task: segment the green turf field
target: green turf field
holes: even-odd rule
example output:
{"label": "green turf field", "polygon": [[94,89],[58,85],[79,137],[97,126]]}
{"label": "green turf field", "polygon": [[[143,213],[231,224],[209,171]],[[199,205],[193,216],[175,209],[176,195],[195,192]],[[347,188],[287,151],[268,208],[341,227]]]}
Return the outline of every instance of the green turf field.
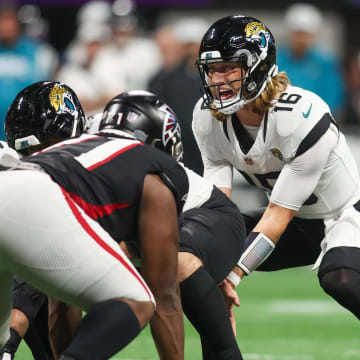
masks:
{"label": "green turf field", "polygon": [[[316,273],[312,272],[307,268],[303,268],[269,273],[254,273],[239,285],[241,307],[236,309],[238,335],[237,338],[245,360],[360,360],[360,327],[356,318],[336,304],[332,299],[324,294],[318,284]],[[132,360],[156,360],[157,356],[148,327],[137,339],[113,359]],[[201,360],[200,342],[194,329],[186,321],[186,339],[185,344],[186,360]],[[33,357],[23,344],[15,359],[24,360],[29,360]]]}

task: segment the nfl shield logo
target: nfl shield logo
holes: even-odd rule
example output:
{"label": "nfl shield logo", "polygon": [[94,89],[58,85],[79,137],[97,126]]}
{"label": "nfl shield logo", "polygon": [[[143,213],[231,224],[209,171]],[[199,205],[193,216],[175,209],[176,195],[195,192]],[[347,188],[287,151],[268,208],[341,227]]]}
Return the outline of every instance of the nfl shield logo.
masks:
{"label": "nfl shield logo", "polygon": [[245,163],[248,165],[253,165],[253,160],[251,158],[247,157],[245,158],[244,159]]}

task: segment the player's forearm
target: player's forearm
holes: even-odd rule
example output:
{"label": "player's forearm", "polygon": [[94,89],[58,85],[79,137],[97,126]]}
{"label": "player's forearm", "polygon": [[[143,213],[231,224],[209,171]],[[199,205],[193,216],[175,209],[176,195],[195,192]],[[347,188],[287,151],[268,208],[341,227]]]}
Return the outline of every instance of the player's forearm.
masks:
{"label": "player's forearm", "polygon": [[271,254],[282,233],[284,232],[288,224],[292,219],[296,212],[285,208],[280,207],[274,204],[270,203],[259,222],[245,240],[244,252],[242,254],[237,264],[227,277],[228,280],[236,287],[244,276],[249,274],[264,262]]}
{"label": "player's forearm", "polygon": [[157,304],[157,309],[151,321],[151,329],[154,340],[159,356],[160,360],[184,360],[184,329],[182,308],[179,296],[179,289],[177,289],[177,294],[161,296],[156,296]]}
{"label": "player's forearm", "polygon": [[258,223],[253,230],[253,232],[260,232],[265,234],[270,240],[276,244],[290,222],[295,215],[296,211],[284,208],[274,204],[270,203],[264,213],[262,217]]}

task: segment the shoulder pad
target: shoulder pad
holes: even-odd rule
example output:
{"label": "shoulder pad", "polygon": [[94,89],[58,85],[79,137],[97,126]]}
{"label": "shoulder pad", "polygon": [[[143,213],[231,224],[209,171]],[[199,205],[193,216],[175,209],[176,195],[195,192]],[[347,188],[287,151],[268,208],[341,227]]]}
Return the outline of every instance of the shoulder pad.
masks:
{"label": "shoulder pad", "polygon": [[284,92],[274,108],[273,109],[273,115],[276,120],[276,129],[279,135],[283,137],[289,136],[291,134],[296,130],[304,131],[306,132],[310,129],[322,118],[325,113],[330,113],[330,110],[327,104],[319,97],[315,94],[297,87],[289,87],[286,92]]}
{"label": "shoulder pad", "polygon": [[287,157],[294,157],[298,147],[314,127],[323,119],[325,115],[330,113],[330,110],[328,106],[320,97],[313,93],[297,87],[289,86],[287,90],[282,94],[280,99],[271,111],[272,116],[275,121],[275,135],[278,139],[280,144],[283,144],[287,148],[282,149]]}

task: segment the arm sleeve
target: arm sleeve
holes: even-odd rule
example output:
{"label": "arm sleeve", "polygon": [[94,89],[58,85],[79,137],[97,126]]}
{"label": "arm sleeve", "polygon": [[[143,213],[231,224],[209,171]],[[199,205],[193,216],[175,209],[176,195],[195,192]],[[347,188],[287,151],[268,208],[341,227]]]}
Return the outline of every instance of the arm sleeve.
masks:
{"label": "arm sleeve", "polygon": [[293,160],[284,166],[273,189],[270,199],[271,202],[282,207],[297,211],[310,196],[314,191],[318,183],[324,168],[328,160],[331,151],[337,143],[338,139],[338,134],[330,127],[325,134],[309,149],[304,153]]}

